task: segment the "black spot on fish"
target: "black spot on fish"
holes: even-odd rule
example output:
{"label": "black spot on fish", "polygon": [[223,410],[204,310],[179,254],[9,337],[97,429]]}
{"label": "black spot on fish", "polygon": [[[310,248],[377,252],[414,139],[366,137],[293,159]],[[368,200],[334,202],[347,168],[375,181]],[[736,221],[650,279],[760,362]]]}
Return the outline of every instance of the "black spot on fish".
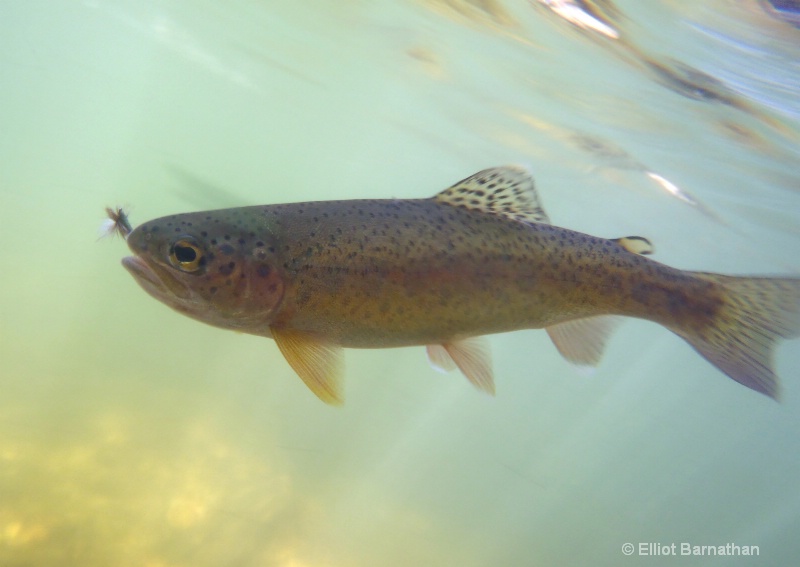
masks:
{"label": "black spot on fish", "polygon": [[[218,268],[219,273],[226,276],[231,274],[236,266],[235,262],[230,262],[221,266]],[[230,286],[230,279],[225,282]]]}
{"label": "black spot on fish", "polygon": [[234,255],[235,251],[234,247],[228,244],[223,244],[223,245],[219,247],[219,251],[223,254],[227,256]]}

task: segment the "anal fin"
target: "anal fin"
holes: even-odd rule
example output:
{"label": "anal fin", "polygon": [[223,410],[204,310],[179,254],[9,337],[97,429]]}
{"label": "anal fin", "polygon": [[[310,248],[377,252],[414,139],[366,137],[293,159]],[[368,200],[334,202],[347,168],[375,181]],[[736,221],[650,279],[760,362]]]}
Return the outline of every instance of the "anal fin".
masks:
{"label": "anal fin", "polygon": [[548,334],[560,353],[571,363],[586,366],[594,366],[600,361],[607,339],[621,320],[621,317],[606,315],[572,320],[547,327]]}
{"label": "anal fin", "polygon": [[335,405],[339,405],[343,403],[341,380],[343,366],[342,361],[342,349],[337,346],[324,343],[309,333],[271,328],[271,334],[288,363],[315,395],[325,403]]}

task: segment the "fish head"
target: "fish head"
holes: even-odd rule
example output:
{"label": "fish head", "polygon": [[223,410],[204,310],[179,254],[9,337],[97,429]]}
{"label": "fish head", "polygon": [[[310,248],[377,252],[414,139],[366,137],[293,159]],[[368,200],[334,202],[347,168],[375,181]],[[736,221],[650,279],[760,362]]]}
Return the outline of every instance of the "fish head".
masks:
{"label": "fish head", "polygon": [[269,334],[269,327],[281,304],[285,287],[276,254],[277,248],[262,218],[258,218],[256,211],[246,213],[247,209],[228,209],[219,211],[183,214],[160,218],[142,224],[128,235],[127,242],[134,255],[123,259],[123,265],[147,293],[173,309],[195,319],[219,327],[255,334]]}

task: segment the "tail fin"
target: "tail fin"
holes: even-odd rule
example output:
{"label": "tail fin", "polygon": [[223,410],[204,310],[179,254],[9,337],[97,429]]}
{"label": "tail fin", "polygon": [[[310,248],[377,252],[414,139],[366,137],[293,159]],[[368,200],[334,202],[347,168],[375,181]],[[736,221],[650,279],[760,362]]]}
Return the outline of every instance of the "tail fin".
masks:
{"label": "tail fin", "polygon": [[800,278],[737,277],[695,272],[696,276],[719,285],[723,291],[724,304],[714,318],[713,324],[699,333],[678,329],[673,329],[687,341],[703,356],[734,380],[752,389],[765,394],[777,400],[780,394],[780,385],[773,369],[773,350],[779,338],[793,338],[800,335]]}

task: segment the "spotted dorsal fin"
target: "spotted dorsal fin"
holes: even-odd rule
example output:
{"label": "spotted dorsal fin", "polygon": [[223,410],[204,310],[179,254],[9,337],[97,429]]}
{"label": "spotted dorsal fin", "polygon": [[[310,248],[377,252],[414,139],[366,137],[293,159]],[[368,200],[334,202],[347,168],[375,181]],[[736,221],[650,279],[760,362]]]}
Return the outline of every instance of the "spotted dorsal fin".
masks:
{"label": "spotted dorsal fin", "polygon": [[481,171],[461,181],[436,195],[433,199],[452,206],[493,214],[526,223],[550,223],[548,216],[541,206],[541,202],[535,189],[533,177],[527,169],[517,166],[504,166]]}

